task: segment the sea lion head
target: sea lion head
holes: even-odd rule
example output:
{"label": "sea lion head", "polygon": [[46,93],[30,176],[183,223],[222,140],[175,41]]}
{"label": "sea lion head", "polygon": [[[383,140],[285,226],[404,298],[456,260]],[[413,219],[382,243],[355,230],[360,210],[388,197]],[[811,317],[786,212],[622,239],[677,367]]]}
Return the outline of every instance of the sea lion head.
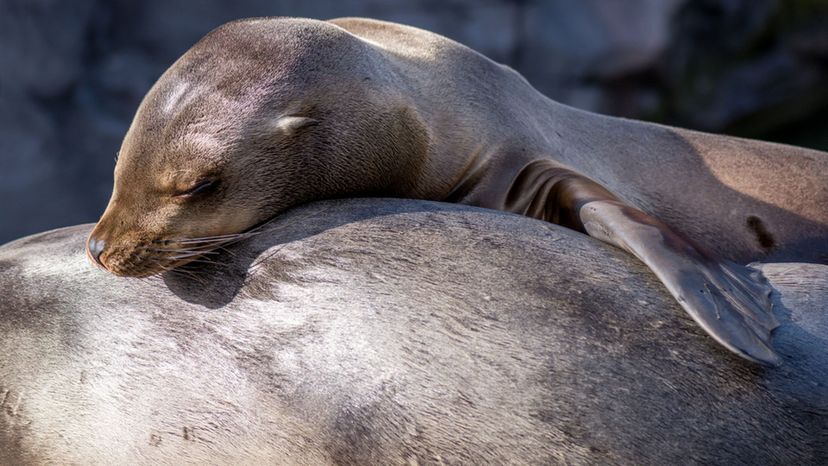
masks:
{"label": "sea lion head", "polygon": [[229,22],[204,37],[163,74],[142,101],[122,144],[115,169],[113,192],[108,206],[87,241],[87,252],[95,264],[117,275],[141,277],[155,274],[197,259],[213,249],[236,239],[288,208],[312,200],[347,195],[386,192],[389,185],[402,184],[397,175],[412,171],[400,153],[424,152],[420,131],[405,103],[373,82],[382,64],[369,45],[339,27],[320,21],[289,19],[264,19]]}

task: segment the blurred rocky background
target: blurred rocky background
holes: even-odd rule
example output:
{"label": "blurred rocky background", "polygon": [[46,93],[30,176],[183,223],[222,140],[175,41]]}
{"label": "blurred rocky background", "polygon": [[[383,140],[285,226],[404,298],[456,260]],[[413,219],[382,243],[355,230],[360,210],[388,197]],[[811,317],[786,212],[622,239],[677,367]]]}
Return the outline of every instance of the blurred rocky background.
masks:
{"label": "blurred rocky background", "polygon": [[315,17],[366,16],[411,24],[449,36],[521,71],[535,87],[558,101],[589,110],[712,131],[828,149],[828,0],[226,0],[0,0],[0,242],[44,229],[97,220],[110,194],[115,153],[141,98],[165,68],[212,27],[240,17],[278,15]]}

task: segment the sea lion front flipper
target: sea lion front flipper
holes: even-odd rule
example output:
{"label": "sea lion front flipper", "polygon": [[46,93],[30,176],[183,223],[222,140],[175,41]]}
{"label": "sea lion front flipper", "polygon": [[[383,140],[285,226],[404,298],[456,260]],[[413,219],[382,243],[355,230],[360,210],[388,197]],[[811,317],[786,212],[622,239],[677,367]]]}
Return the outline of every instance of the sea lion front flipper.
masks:
{"label": "sea lion front flipper", "polygon": [[549,221],[583,231],[594,237],[632,253],[650,268],[697,323],[726,348],[747,359],[764,364],[777,365],[781,361],[770,345],[770,333],[778,324],[771,311],[770,287],[760,272],[730,262],[717,260],[655,218],[623,202],[599,184],[578,173],[547,160],[537,160],[524,167],[513,181],[502,206],[506,210]]}
{"label": "sea lion front flipper", "polygon": [[658,220],[618,201],[591,201],[580,207],[579,216],[587,233],[594,237],[618,246],[632,253],[648,266],[665,285],[669,291],[698,324],[726,348],[750,360],[765,364],[778,365],[781,361],[770,345],[770,333],[778,324],[771,311],[770,286],[760,272],[737,264],[713,259]]}

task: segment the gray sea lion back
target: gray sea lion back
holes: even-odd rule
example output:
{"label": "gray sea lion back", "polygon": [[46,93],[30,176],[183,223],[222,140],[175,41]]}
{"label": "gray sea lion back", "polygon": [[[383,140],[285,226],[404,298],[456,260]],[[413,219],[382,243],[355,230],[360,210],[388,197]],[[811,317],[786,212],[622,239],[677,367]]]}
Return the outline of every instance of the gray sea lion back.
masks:
{"label": "gray sea lion back", "polygon": [[0,249],[0,463],[162,464],[199,463],[385,464],[420,463],[672,464],[689,462],[728,464],[824,464],[828,457],[828,356],[824,350],[828,331],[828,269],[818,265],[772,265],[763,269],[779,292],[774,305],[781,324],[774,341],[786,364],[769,370],[751,366],[716,345],[688,318],[645,268],[623,252],[571,231],[525,217],[474,208],[414,201],[357,200],[314,204],[289,212],[259,235],[227,251],[216,264],[143,280],[118,278],[89,266],[82,245],[90,226],[68,228],[25,238]]}

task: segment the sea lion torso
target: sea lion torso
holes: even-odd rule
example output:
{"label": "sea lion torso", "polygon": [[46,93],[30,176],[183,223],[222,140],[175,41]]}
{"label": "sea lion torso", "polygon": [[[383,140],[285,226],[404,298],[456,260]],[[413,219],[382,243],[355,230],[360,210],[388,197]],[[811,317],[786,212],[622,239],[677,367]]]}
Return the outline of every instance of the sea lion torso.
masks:
{"label": "sea lion torso", "polygon": [[828,359],[823,344],[828,335],[828,269],[819,265],[781,264],[764,269],[778,291],[774,308],[781,322],[776,344],[786,364],[768,369],[747,365],[714,344],[685,315],[648,270],[627,254],[561,227],[491,210],[417,201],[362,199],[316,203],[286,213],[255,237],[230,248],[204,269],[192,267],[143,280],[123,279],[87,266],[81,245],[91,226],[73,227],[30,237],[0,248],[0,404],[0,463],[5,464],[257,464],[410,464],[414,463],[681,464],[690,460],[706,464],[825,464],[828,423]]}
{"label": "sea lion torso", "polygon": [[519,213],[565,225],[627,250],[649,266],[687,311],[720,343],[752,360],[769,363],[779,361],[770,346],[770,333],[776,325],[762,275],[726,259],[743,262],[764,258],[819,261],[828,246],[826,155],[782,146],[705,135],[659,126],[598,116],[559,105],[539,94],[518,73],[442,36],[405,26],[364,19],[342,19],[329,22],[281,18],[234,21],[211,32],[170,68],[146,96],[125,139],[110,204],[89,240],[91,257],[116,275],[147,276],[191,261],[294,205],[323,198],[375,195],[449,201]]}
{"label": "sea lion torso", "polygon": [[[551,160],[590,177],[612,192],[714,250],[717,255],[742,263],[758,260],[798,260],[828,263],[828,154],[795,147],[710,134],[594,114],[563,106],[538,93],[518,73],[446,38],[416,28],[359,18],[345,18],[331,21],[379,48],[387,49],[388,75],[401,76],[412,91],[411,103],[429,124],[430,145],[427,188],[405,194],[441,200],[449,199],[502,210],[507,203],[505,197],[523,166],[540,159]],[[476,181],[463,194],[456,191],[470,176]]]}

